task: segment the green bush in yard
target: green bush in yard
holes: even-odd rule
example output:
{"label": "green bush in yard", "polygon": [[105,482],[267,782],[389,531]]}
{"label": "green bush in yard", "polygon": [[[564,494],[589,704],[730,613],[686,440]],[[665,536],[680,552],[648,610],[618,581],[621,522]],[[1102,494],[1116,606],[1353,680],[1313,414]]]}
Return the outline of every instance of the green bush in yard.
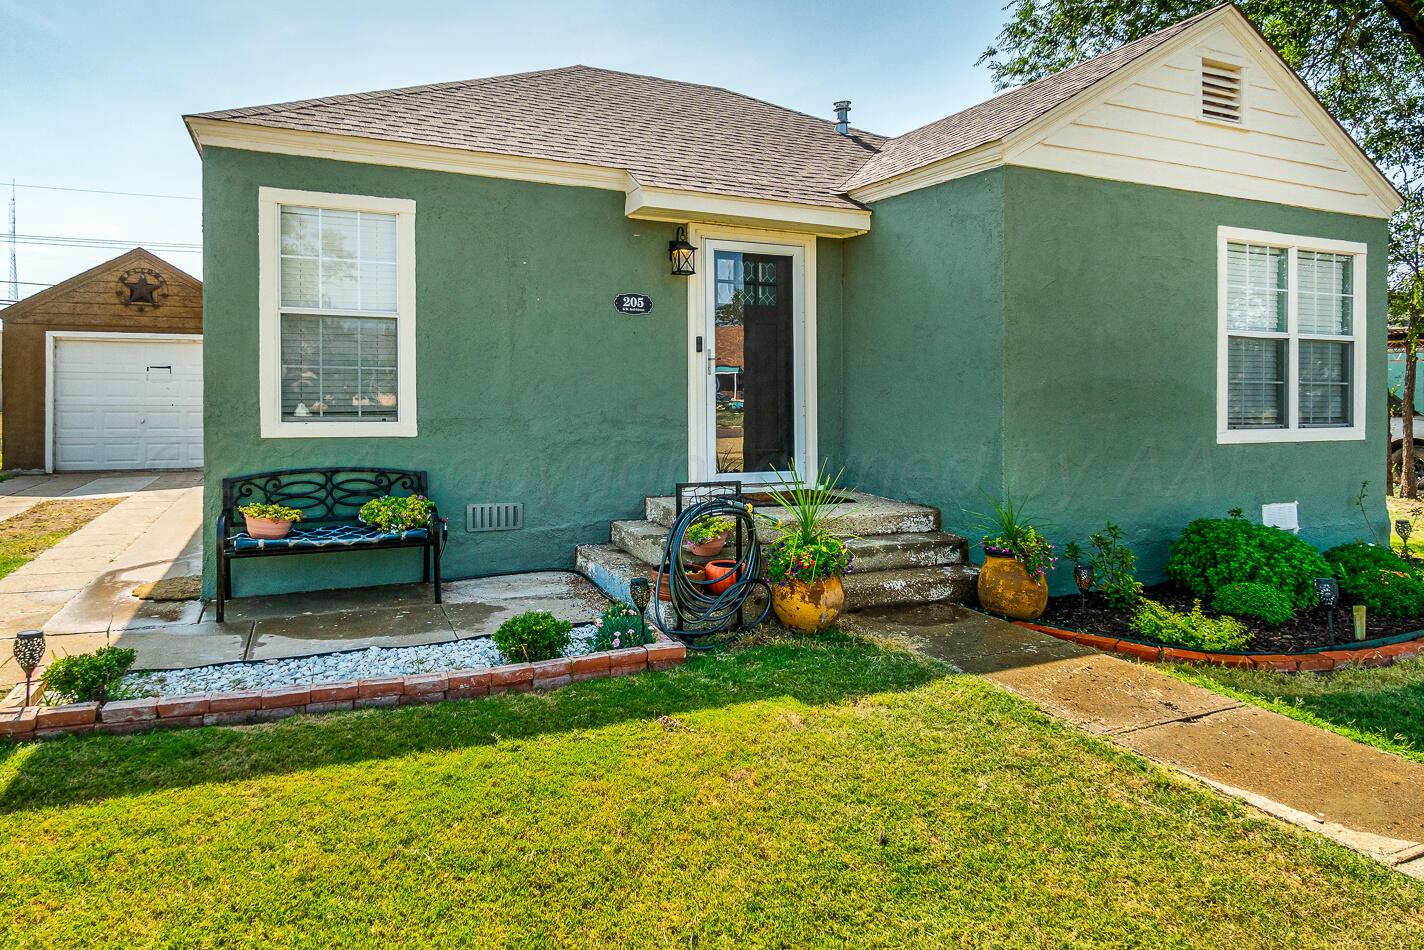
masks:
{"label": "green bush in yard", "polygon": [[1318,603],[1313,581],[1329,575],[1328,565],[1316,549],[1293,534],[1277,528],[1252,523],[1234,514],[1226,519],[1201,519],[1191,522],[1172,545],[1166,571],[1169,577],[1198,597],[1210,600],[1225,586],[1242,583],[1256,583],[1278,589],[1297,612],[1312,608]]}
{"label": "green bush in yard", "polygon": [[1219,613],[1262,622],[1273,626],[1285,623],[1296,615],[1288,597],[1276,588],[1262,584],[1246,582],[1228,585],[1219,589],[1212,602],[1212,608]]}
{"label": "green bush in yard", "polygon": [[1247,649],[1252,635],[1245,625],[1231,617],[1210,618],[1202,610],[1200,602],[1195,602],[1191,611],[1181,612],[1145,597],[1138,605],[1130,624],[1132,631],[1143,638],[1162,643],[1209,651],[1237,651]]}
{"label": "green bush in yard", "polygon": [[560,657],[569,644],[572,626],[570,622],[558,620],[551,613],[540,611],[530,611],[507,620],[497,629],[493,637],[495,644],[503,656],[511,662],[536,662]]}
{"label": "green bush in yard", "polygon": [[1418,568],[1385,548],[1361,542],[1337,546],[1327,551],[1324,556],[1340,586],[1342,594],[1352,602],[1365,605],[1370,612],[1386,616],[1408,617],[1424,613],[1424,581]]}
{"label": "green bush in yard", "polygon": [[118,697],[117,686],[135,661],[136,653],[132,649],[104,646],[94,653],[61,657],[52,662],[43,675],[43,681],[47,693],[74,702],[102,702]]}

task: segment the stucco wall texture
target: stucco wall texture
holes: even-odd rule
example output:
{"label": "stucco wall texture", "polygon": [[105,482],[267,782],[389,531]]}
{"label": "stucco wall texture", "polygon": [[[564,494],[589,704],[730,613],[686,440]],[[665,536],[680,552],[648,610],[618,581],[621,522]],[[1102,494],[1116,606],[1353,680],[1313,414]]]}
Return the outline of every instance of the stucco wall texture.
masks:
{"label": "stucco wall texture", "polygon": [[[1378,481],[1383,459],[1385,222],[1009,167],[876,202],[871,233],[851,240],[819,240],[817,250],[819,452],[851,487],[938,506],[946,527],[975,538],[972,516],[1007,491],[1048,522],[1054,541],[1080,540],[1108,519],[1123,525],[1149,579],[1159,576],[1167,542],[1188,520],[1240,507],[1257,516],[1262,501],[1299,501],[1303,536],[1325,544],[1368,533],[1353,499],[1365,479],[1377,486],[1368,511],[1383,523]],[[452,524],[445,574],[452,577],[572,565],[575,544],[606,540],[609,519],[640,517],[642,496],[666,493],[687,475],[687,283],[668,274],[666,251],[674,226],[625,219],[622,193],[209,148],[204,153],[207,507],[211,525],[225,475],[287,467],[367,464],[430,470],[433,495]],[[257,401],[257,191],[262,186],[415,199],[419,436],[413,439],[260,439]],[[1216,228],[1222,224],[1369,242],[1369,440],[1362,442],[1237,446],[1215,444]],[[235,567],[236,595],[418,579],[418,558],[394,553],[243,562]],[[510,533],[466,534],[464,505],[484,501],[525,503],[525,528]],[[651,315],[621,316],[610,305],[619,292],[647,292],[655,302]],[[204,589],[213,589],[210,551]]]}

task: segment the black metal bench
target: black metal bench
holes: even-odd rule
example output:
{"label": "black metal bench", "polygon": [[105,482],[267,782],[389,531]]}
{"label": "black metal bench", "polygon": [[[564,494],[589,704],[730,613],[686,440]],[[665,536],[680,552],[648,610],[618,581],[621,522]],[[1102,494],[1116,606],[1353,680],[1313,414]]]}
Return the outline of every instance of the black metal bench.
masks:
{"label": "black metal bench", "polygon": [[[433,507],[428,525],[401,532],[384,532],[360,522],[357,515],[364,502],[387,495],[428,495],[427,472],[376,468],[318,468],[263,472],[223,479],[223,505],[216,524],[217,556],[217,622],[224,621],[225,600],[233,596],[231,566],[234,559],[406,548],[423,548],[422,583],[433,582],[435,603],[441,603],[440,562],[448,534],[447,524]],[[304,515],[286,538],[276,540],[254,539],[238,527],[245,524],[237,508],[254,503],[280,504],[299,509]]]}

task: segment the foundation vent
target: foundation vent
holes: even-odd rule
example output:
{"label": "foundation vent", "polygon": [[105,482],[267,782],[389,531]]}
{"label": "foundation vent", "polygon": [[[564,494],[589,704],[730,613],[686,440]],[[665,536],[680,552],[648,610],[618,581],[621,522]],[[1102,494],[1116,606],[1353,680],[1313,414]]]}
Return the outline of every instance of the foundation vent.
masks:
{"label": "foundation vent", "polygon": [[1243,103],[1243,76],[1241,67],[1204,59],[1202,63],[1202,95],[1201,108],[1203,117],[1211,120],[1238,124],[1242,123]]}
{"label": "foundation vent", "polygon": [[490,532],[516,530],[523,527],[523,503],[488,503],[467,505],[466,532]]}

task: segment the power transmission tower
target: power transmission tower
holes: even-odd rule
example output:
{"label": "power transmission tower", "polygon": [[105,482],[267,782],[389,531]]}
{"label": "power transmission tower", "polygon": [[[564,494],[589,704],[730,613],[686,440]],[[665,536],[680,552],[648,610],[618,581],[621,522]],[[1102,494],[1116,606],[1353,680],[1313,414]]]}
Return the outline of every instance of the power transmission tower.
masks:
{"label": "power transmission tower", "polygon": [[12,191],[9,203],[9,274],[8,278],[9,282],[7,300],[12,301],[19,301],[17,262],[17,220],[15,190],[15,183],[12,178]]}

